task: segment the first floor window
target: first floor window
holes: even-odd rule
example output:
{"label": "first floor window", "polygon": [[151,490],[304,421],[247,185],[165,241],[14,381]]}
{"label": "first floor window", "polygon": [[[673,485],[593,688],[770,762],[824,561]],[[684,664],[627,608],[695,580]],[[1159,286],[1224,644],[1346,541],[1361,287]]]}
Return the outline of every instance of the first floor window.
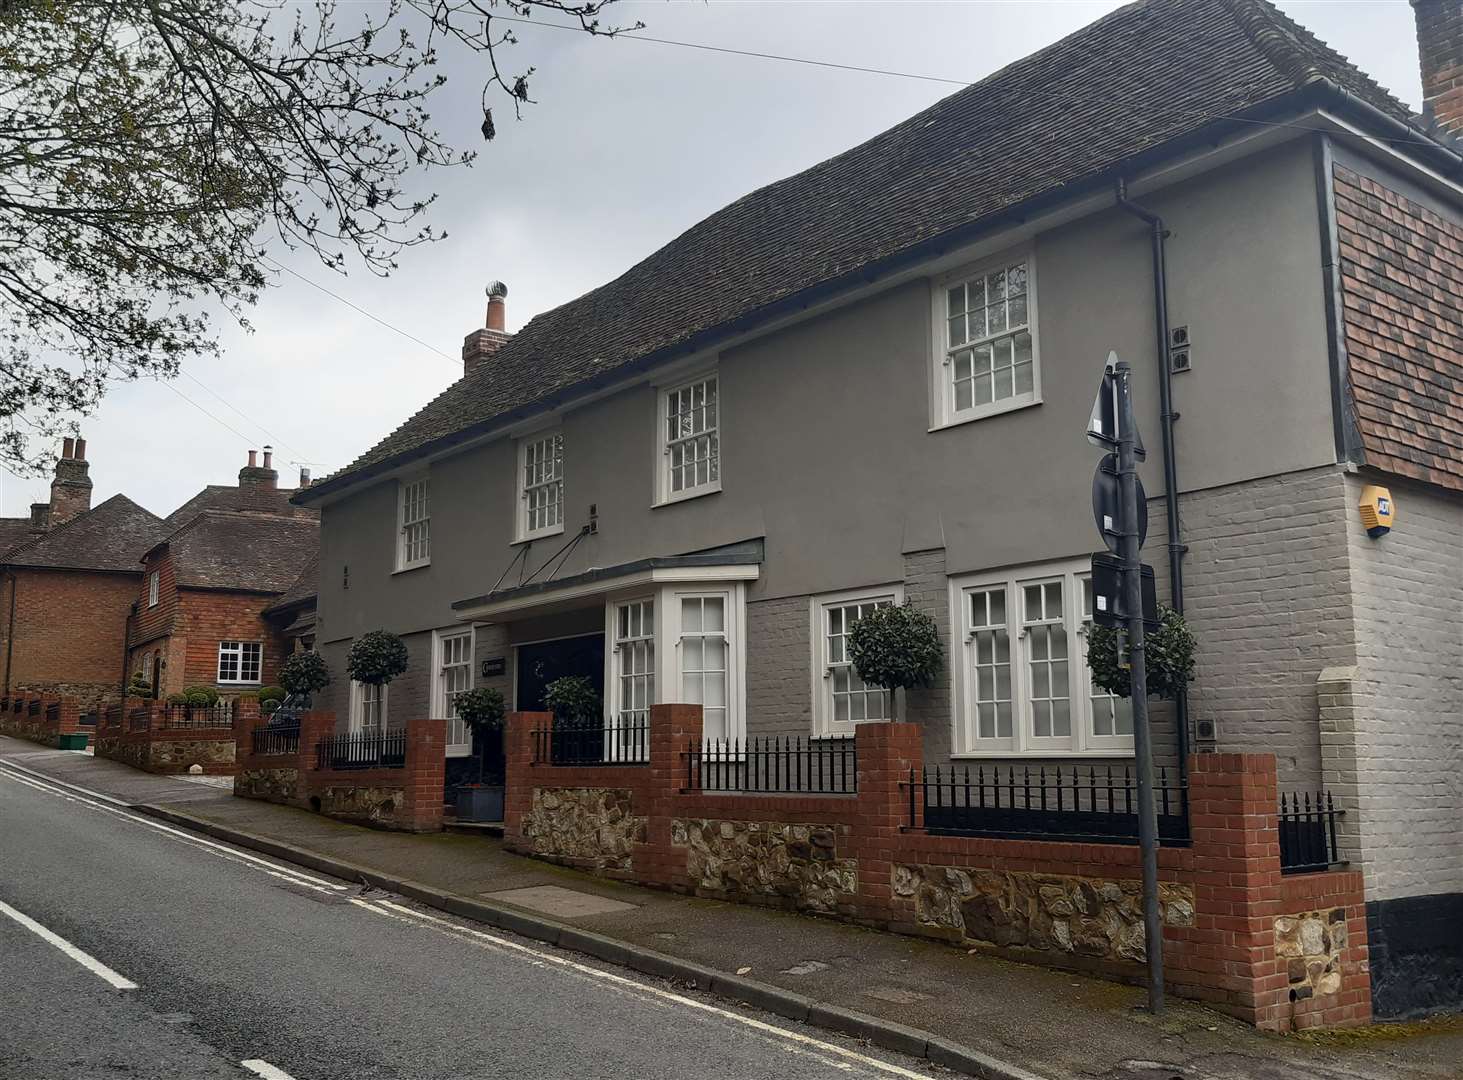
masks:
{"label": "first floor window", "polygon": [[815,602],[815,671],[819,678],[815,690],[815,733],[827,735],[851,735],[855,724],[865,721],[892,719],[893,699],[890,691],[866,684],[855,670],[849,648],[849,637],[855,624],[870,611],[896,603],[898,598],[894,591],[863,594],[841,594]]}
{"label": "first floor window", "polygon": [[149,576],[148,597],[148,607],[156,606],[159,602],[160,580],[160,576],[158,571],[152,571]]}
{"label": "first floor window", "polygon": [[217,683],[259,683],[261,679],[262,657],[262,644],[258,642],[225,641],[220,643],[218,648]]}
{"label": "first floor window", "polygon": [[661,498],[672,499],[720,489],[720,419],[718,395],[718,378],[714,373],[662,394],[662,451],[664,459]]}
{"label": "first floor window", "polygon": [[943,346],[936,383],[943,401],[943,416],[935,416],[936,423],[951,423],[973,418],[1038,400],[1039,380],[1035,336],[1034,288],[1030,255],[1006,258],[946,278],[937,292],[936,304]]}
{"label": "first floor window", "polygon": [[406,569],[427,564],[430,560],[430,506],[429,483],[426,477],[415,481],[400,483],[399,516],[398,569]]}
{"label": "first floor window", "polygon": [[361,683],[353,681],[351,687],[350,727],[353,732],[365,734],[382,734],[387,728],[387,714],[388,686],[384,684]]}
{"label": "first floor window", "polygon": [[473,676],[472,653],[473,633],[469,631],[463,633],[445,634],[438,637],[438,663],[432,715],[447,719],[446,749],[449,756],[463,756],[471,753],[472,745],[471,733],[457,711],[456,700],[459,695],[472,688]]}
{"label": "first floor window", "polygon": [[523,539],[560,532],[563,528],[563,434],[556,431],[523,441],[520,445],[519,495],[521,503],[519,533]]}
{"label": "first floor window", "polygon": [[612,702],[610,716],[614,727],[640,727],[648,724],[650,705],[655,702],[655,633],[654,600],[647,598],[614,605],[614,684],[611,688]]}
{"label": "first floor window", "polygon": [[952,588],[961,662],[957,688],[957,739],[961,753],[1027,754],[1120,753],[1132,750],[1131,704],[1094,687],[1086,662],[1086,643],[1092,603],[1087,561],[1032,568],[994,578],[955,579]]}

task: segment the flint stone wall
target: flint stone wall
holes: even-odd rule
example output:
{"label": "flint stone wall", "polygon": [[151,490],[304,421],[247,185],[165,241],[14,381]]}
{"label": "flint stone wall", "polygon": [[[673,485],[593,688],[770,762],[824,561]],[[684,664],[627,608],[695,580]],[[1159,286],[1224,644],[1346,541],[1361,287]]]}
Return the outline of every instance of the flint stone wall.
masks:
{"label": "flint stone wall", "polygon": [[405,789],[400,786],[361,784],[332,784],[320,788],[313,797],[320,800],[319,811],[328,815],[371,825],[387,826],[394,824],[405,801]]}
{"label": "flint stone wall", "polygon": [[1346,910],[1340,907],[1277,917],[1274,923],[1276,956],[1286,961],[1290,998],[1294,1001],[1338,993],[1342,988],[1342,955],[1348,944]]}
{"label": "flint stone wall", "polygon": [[[913,899],[919,925],[943,936],[1004,947],[1064,953],[1106,960],[1140,962],[1146,959],[1140,882],[895,863],[891,872],[894,896]],[[1163,921],[1170,926],[1193,927],[1195,914],[1192,886],[1160,882],[1160,910]]]}
{"label": "flint stone wall", "polygon": [[592,868],[630,871],[632,845],[647,842],[648,818],[632,814],[632,795],[628,789],[591,788],[535,788],[531,808],[524,816],[521,827],[522,835],[530,841],[534,855]]}
{"label": "flint stone wall", "polygon": [[857,885],[858,860],[838,857],[839,834],[848,835],[848,826],[834,826],[681,818],[671,820],[671,845],[688,849],[687,870],[692,891],[738,900],[792,907],[800,910],[823,913],[852,912]]}
{"label": "flint stone wall", "polygon": [[293,767],[283,768],[245,768],[235,774],[234,793],[240,796],[282,803],[297,804],[300,799],[299,770]]}

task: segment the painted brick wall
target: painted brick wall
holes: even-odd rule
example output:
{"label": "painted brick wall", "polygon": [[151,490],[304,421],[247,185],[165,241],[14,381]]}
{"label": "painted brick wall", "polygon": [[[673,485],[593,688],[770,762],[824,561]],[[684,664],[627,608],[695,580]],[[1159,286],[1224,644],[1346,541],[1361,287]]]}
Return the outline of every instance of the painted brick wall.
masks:
{"label": "painted brick wall", "polygon": [[754,736],[808,736],[812,729],[811,694],[811,656],[810,599],[804,595],[747,603],[747,732]]}
{"label": "painted brick wall", "polygon": [[932,617],[944,635],[946,662],[934,686],[909,690],[904,695],[902,719],[919,724],[922,728],[924,756],[928,763],[941,764],[948,760],[951,750],[951,666],[960,662],[958,643],[952,641],[946,554],[944,548],[904,554],[905,598],[908,603]]}
{"label": "painted brick wall", "polygon": [[[1322,774],[1315,682],[1323,668],[1355,662],[1347,549],[1347,504],[1344,478],[1339,468],[1327,467],[1189,494],[1179,502],[1184,540],[1190,548],[1185,561],[1186,616],[1199,644],[1196,676],[1190,695],[1191,719],[1215,721],[1218,747],[1225,752],[1275,752],[1282,789],[1320,785]],[[1162,536],[1161,523],[1154,521],[1149,534]],[[1157,567],[1163,558],[1155,553],[1148,557]]]}
{"label": "painted brick wall", "polygon": [[[124,651],[127,612],[136,596],[138,576],[133,574],[21,569],[6,576],[0,620],[0,664],[6,664],[4,684],[7,689],[33,688],[75,695],[85,709],[102,700],[118,700]],[[12,590],[15,597],[13,643],[10,639],[9,615]]]}
{"label": "painted brick wall", "polygon": [[[1369,900],[1447,892],[1463,892],[1463,660],[1463,498],[1393,481],[1390,487],[1399,509],[1392,533],[1370,540],[1355,513],[1348,514],[1348,538],[1356,600],[1357,672],[1353,694],[1363,870],[1366,874]],[[1346,478],[1346,506],[1356,506],[1365,478]]]}

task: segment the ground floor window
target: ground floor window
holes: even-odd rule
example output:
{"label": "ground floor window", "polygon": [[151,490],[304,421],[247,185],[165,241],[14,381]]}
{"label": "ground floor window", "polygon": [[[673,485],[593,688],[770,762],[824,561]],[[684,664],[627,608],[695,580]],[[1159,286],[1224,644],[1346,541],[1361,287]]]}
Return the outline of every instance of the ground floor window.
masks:
{"label": "ground floor window", "polygon": [[452,757],[471,755],[472,749],[472,737],[467,725],[457,713],[456,697],[473,687],[473,630],[459,632],[439,632],[435,635],[434,648],[435,657],[432,714],[433,718],[445,718],[447,722],[446,741],[446,755]]}
{"label": "ground floor window", "polygon": [[901,589],[893,586],[833,594],[815,598],[812,607],[813,633],[813,669],[814,735],[851,736],[857,723],[893,719],[893,695],[887,690],[865,684],[854,667],[849,650],[849,635],[857,621],[872,610],[898,603],[902,598]]}
{"label": "ground floor window", "polygon": [[220,643],[218,648],[217,681],[221,684],[257,684],[261,681],[262,659],[262,642],[225,641]]}
{"label": "ground floor window", "polygon": [[611,676],[606,685],[607,696],[606,712],[612,727],[644,727],[648,722],[650,705],[656,701],[655,603],[653,598],[639,598],[612,605],[612,631]]}
{"label": "ground floor window", "polygon": [[1012,755],[1128,753],[1132,748],[1132,705],[1093,686],[1086,662],[1086,641],[1091,622],[1090,561],[1073,561],[987,575],[968,575],[951,579],[956,703],[955,734],[957,753]]}
{"label": "ground floor window", "polygon": [[387,729],[388,717],[388,685],[364,683],[352,681],[350,704],[350,728],[352,732],[364,734],[382,734]]}

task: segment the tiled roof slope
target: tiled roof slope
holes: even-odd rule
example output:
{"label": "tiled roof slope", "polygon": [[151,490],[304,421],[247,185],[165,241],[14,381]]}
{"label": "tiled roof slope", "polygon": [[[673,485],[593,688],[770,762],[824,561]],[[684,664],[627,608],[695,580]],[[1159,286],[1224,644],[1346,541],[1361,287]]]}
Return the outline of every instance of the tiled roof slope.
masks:
{"label": "tiled roof slope", "polygon": [[163,541],[171,551],[176,579],[180,587],[235,589],[261,593],[283,593],[297,580],[305,563],[318,551],[319,522],[306,518],[288,518],[247,512],[205,511]]}
{"label": "tiled roof slope", "polygon": [[36,537],[31,518],[0,518],[0,554],[6,553]]}
{"label": "tiled roof slope", "polygon": [[581,383],[755,315],[781,299],[841,278],[958,228],[1109,169],[1230,115],[1289,95],[1324,77],[1398,120],[1407,120],[1409,110],[1364,74],[1263,0],[1140,0],[1003,69],[843,154],[747,195],[705,219],[610,283],[533,319],[472,376],[461,379],[345,469],[314,487],[335,487],[359,470],[433,447],[499,415],[532,406]]}
{"label": "tiled roof slope", "polygon": [[1463,492],[1463,228],[1373,180],[1338,165],[1334,176],[1341,275],[1341,288],[1350,388],[1366,463],[1399,474]]}
{"label": "tiled roof slope", "polygon": [[315,600],[318,590],[319,564],[319,550],[317,544],[292,585],[265,612],[266,614],[299,604]]}
{"label": "tiled roof slope", "polygon": [[293,489],[272,489],[254,486],[208,485],[164,519],[171,529],[181,528],[204,510],[244,511],[291,516],[315,516],[315,510],[290,505],[289,498],[296,493]]}
{"label": "tiled roof slope", "polygon": [[141,573],[140,558],[166,532],[162,520],[119,493],[4,556],[4,562],[11,565]]}

